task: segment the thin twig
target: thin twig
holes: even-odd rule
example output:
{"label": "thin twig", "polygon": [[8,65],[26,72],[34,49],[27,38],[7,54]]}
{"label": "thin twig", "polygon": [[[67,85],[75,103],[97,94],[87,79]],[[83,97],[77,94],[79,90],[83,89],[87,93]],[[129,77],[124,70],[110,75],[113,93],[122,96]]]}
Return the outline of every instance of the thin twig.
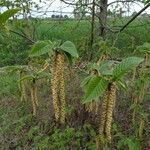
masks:
{"label": "thin twig", "polygon": [[32,43],[32,44],[36,42],[25,35],[18,32],[10,29],[9,31],[22,37],[26,39]]}

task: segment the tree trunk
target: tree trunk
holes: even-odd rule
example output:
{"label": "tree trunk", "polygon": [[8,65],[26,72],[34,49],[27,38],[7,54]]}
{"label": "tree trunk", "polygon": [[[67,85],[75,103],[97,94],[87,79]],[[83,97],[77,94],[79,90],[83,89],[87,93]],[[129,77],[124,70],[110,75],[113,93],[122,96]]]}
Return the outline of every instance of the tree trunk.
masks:
{"label": "tree trunk", "polygon": [[90,54],[89,61],[93,59],[92,58],[93,53],[92,48],[94,40],[94,29],[95,15],[95,0],[93,0],[92,9],[92,13],[91,26],[91,30],[90,43],[90,50],[91,50]]}
{"label": "tree trunk", "polygon": [[101,36],[105,41],[106,35],[106,30],[107,16],[107,8],[108,0],[100,0],[99,3],[100,7],[99,5],[100,9],[99,16],[99,36]]}

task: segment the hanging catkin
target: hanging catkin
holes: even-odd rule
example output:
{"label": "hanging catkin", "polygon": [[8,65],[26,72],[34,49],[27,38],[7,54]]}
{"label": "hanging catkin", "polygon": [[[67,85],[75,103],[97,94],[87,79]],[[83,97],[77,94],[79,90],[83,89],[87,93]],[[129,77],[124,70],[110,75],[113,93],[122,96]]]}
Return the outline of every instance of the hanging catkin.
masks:
{"label": "hanging catkin", "polygon": [[36,94],[35,81],[33,80],[31,87],[31,94],[32,106],[33,112],[33,116],[36,116],[36,104],[37,106],[36,102],[36,98],[37,98]]}
{"label": "hanging catkin", "polygon": [[52,70],[52,76],[51,80],[52,92],[53,101],[54,113],[56,121],[60,120],[59,119],[59,117],[60,111],[59,113],[58,98],[58,86],[59,80],[58,82],[59,78],[59,69],[58,71],[59,65],[58,58],[58,54],[59,53],[55,52],[53,57]]}
{"label": "hanging catkin", "polygon": [[142,118],[141,117],[140,122],[138,133],[140,139],[142,139],[143,135],[144,125],[145,120],[144,122],[144,118]]}
{"label": "hanging catkin", "polygon": [[112,118],[114,106],[115,105],[116,95],[116,89],[115,85],[111,83],[109,89],[110,87],[109,92],[109,97],[107,105],[107,112],[106,119],[107,117],[106,121],[106,125],[105,128],[106,138],[109,143],[111,142],[111,128],[113,117]]}
{"label": "hanging catkin", "polygon": [[52,82],[52,90],[53,104],[55,117],[56,121],[61,123],[62,124],[66,123],[65,122],[65,107],[66,103],[65,98],[65,90],[64,73],[64,58],[63,54],[56,52],[54,56],[53,57],[52,75],[51,84]]}
{"label": "hanging catkin", "polygon": [[20,81],[21,83],[20,82],[21,92],[21,101],[27,101],[26,90],[24,81]]}
{"label": "hanging catkin", "polygon": [[90,112],[94,112],[96,115],[98,112],[98,102],[93,100],[92,102],[85,104],[86,111]]}
{"label": "hanging catkin", "polygon": [[[25,81],[23,80],[21,81],[20,82],[20,86],[19,86],[21,94],[21,101],[27,101],[27,97],[26,90]],[[20,71],[20,79],[22,79],[24,75],[24,72],[22,71]]]}
{"label": "hanging catkin", "polygon": [[66,104],[65,97],[65,89],[64,74],[64,56],[60,54],[59,53],[60,65],[60,80],[58,81],[60,81],[59,96],[61,104],[61,108],[60,112],[61,110],[60,123],[63,124],[65,123],[65,108]]}
{"label": "hanging catkin", "polygon": [[104,95],[103,103],[102,104],[102,108],[101,119],[99,131],[100,137],[101,138],[105,141],[109,142],[110,144],[111,140],[111,130],[112,120],[113,110],[115,106],[116,94],[116,86],[112,83],[110,83],[107,90],[106,91]]}
{"label": "hanging catkin", "polygon": [[104,98],[102,103],[102,107],[101,118],[99,132],[100,136],[106,136],[104,135],[105,133],[105,125],[106,121],[107,109],[107,104],[109,93],[109,92],[107,89],[106,92],[104,94]]}
{"label": "hanging catkin", "polygon": [[34,99],[36,106],[39,106],[38,102],[37,93],[37,87],[35,79],[33,82],[33,85],[32,85],[34,89]]}

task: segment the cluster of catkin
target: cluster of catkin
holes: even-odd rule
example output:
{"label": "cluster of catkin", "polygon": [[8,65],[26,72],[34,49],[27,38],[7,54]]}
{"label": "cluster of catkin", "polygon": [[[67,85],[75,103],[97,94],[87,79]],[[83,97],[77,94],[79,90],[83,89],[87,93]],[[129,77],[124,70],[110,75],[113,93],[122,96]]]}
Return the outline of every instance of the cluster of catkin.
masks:
{"label": "cluster of catkin", "polygon": [[115,107],[116,93],[116,85],[114,83],[110,83],[107,90],[106,91],[104,95],[104,98],[102,104],[102,108],[101,119],[99,131],[100,137],[101,138],[105,141],[111,143],[111,128],[113,117],[112,118],[114,107]]}
{"label": "cluster of catkin", "polygon": [[32,106],[33,112],[33,116],[36,116],[37,108],[39,104],[38,105],[37,92],[37,88],[35,79],[33,79],[31,86],[31,94]]}
{"label": "cluster of catkin", "polygon": [[64,74],[64,55],[60,53],[56,52],[55,53],[53,57],[52,74],[51,82],[52,88],[53,105],[55,118],[57,122],[60,122],[62,124],[66,123],[65,122],[65,92]]}
{"label": "cluster of catkin", "polygon": [[[145,125],[145,120],[144,116],[140,116],[142,118],[138,119],[137,118],[139,117],[138,114],[140,112],[137,112],[137,108],[135,107],[133,111],[132,117],[132,121],[134,125],[136,123],[136,119],[138,121],[139,119],[139,127],[137,135],[141,140],[143,137],[143,133]],[[137,96],[137,93],[134,93],[133,98],[134,106],[136,106],[141,105],[141,109],[142,107],[141,103],[142,104],[143,103],[146,89],[146,83],[143,81],[141,81],[141,86],[139,90],[139,94]],[[139,73],[139,77],[143,77],[143,76],[145,73],[146,66],[148,61],[148,54],[146,53],[145,55],[145,59],[143,63]],[[136,68],[133,73],[133,77],[132,81],[134,81],[136,76]]]}

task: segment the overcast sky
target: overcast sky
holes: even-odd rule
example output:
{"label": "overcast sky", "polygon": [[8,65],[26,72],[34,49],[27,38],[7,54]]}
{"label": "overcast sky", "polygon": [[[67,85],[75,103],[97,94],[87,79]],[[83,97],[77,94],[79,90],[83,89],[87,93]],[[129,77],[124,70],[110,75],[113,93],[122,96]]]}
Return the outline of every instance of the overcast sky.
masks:
{"label": "overcast sky", "polygon": [[[32,16],[35,17],[50,17],[52,14],[57,15],[69,15],[67,16],[72,17],[74,16],[72,12],[73,12],[74,8],[74,6],[68,5],[64,3],[59,0],[43,0],[41,1],[45,1],[45,3],[41,2],[39,2],[40,0],[32,0],[35,2],[42,8],[38,10],[37,10],[33,8],[31,8],[35,11],[32,11]],[[136,3],[129,3],[133,5],[130,6],[130,12],[129,16],[130,15],[134,12],[136,11],[137,12],[143,8],[145,6],[139,3],[135,4]],[[110,5],[108,9],[112,10],[114,9],[116,5]],[[150,7],[145,11],[142,13],[146,13],[150,14]],[[124,11],[127,11],[127,4],[126,7],[122,7],[123,12]],[[109,3],[117,0],[108,0],[108,4]],[[0,10],[3,11],[6,9],[1,8]],[[75,0],[70,0],[70,3],[72,1],[77,1]],[[47,12],[48,10],[49,12],[45,14],[44,12]],[[127,12],[126,15],[128,15]],[[67,0],[68,1],[69,3],[69,0]]]}
{"label": "overcast sky", "polygon": [[[59,0],[47,0],[46,4],[40,3],[39,4],[39,0],[32,0],[38,3],[42,8],[43,5],[43,9],[40,10],[45,11],[47,8],[47,11],[53,11],[55,12],[48,13],[47,16],[53,14],[61,14],[56,11],[62,12],[63,15],[67,14],[68,16],[72,16],[71,14],[63,13],[64,12],[73,12],[74,9],[73,6],[71,6],[67,5]],[[143,8],[143,4],[142,6],[139,2],[138,4],[132,4],[130,11],[131,11],[131,14],[136,11],[137,12]],[[143,13],[150,13],[150,8],[149,8]],[[114,4],[112,7],[112,5],[108,8],[112,10],[115,6]],[[109,3],[117,0],[108,0],[108,4]],[[127,7],[123,7],[122,10],[127,10]],[[72,0],[70,0],[71,3]],[[69,3],[69,0],[68,1]]]}

